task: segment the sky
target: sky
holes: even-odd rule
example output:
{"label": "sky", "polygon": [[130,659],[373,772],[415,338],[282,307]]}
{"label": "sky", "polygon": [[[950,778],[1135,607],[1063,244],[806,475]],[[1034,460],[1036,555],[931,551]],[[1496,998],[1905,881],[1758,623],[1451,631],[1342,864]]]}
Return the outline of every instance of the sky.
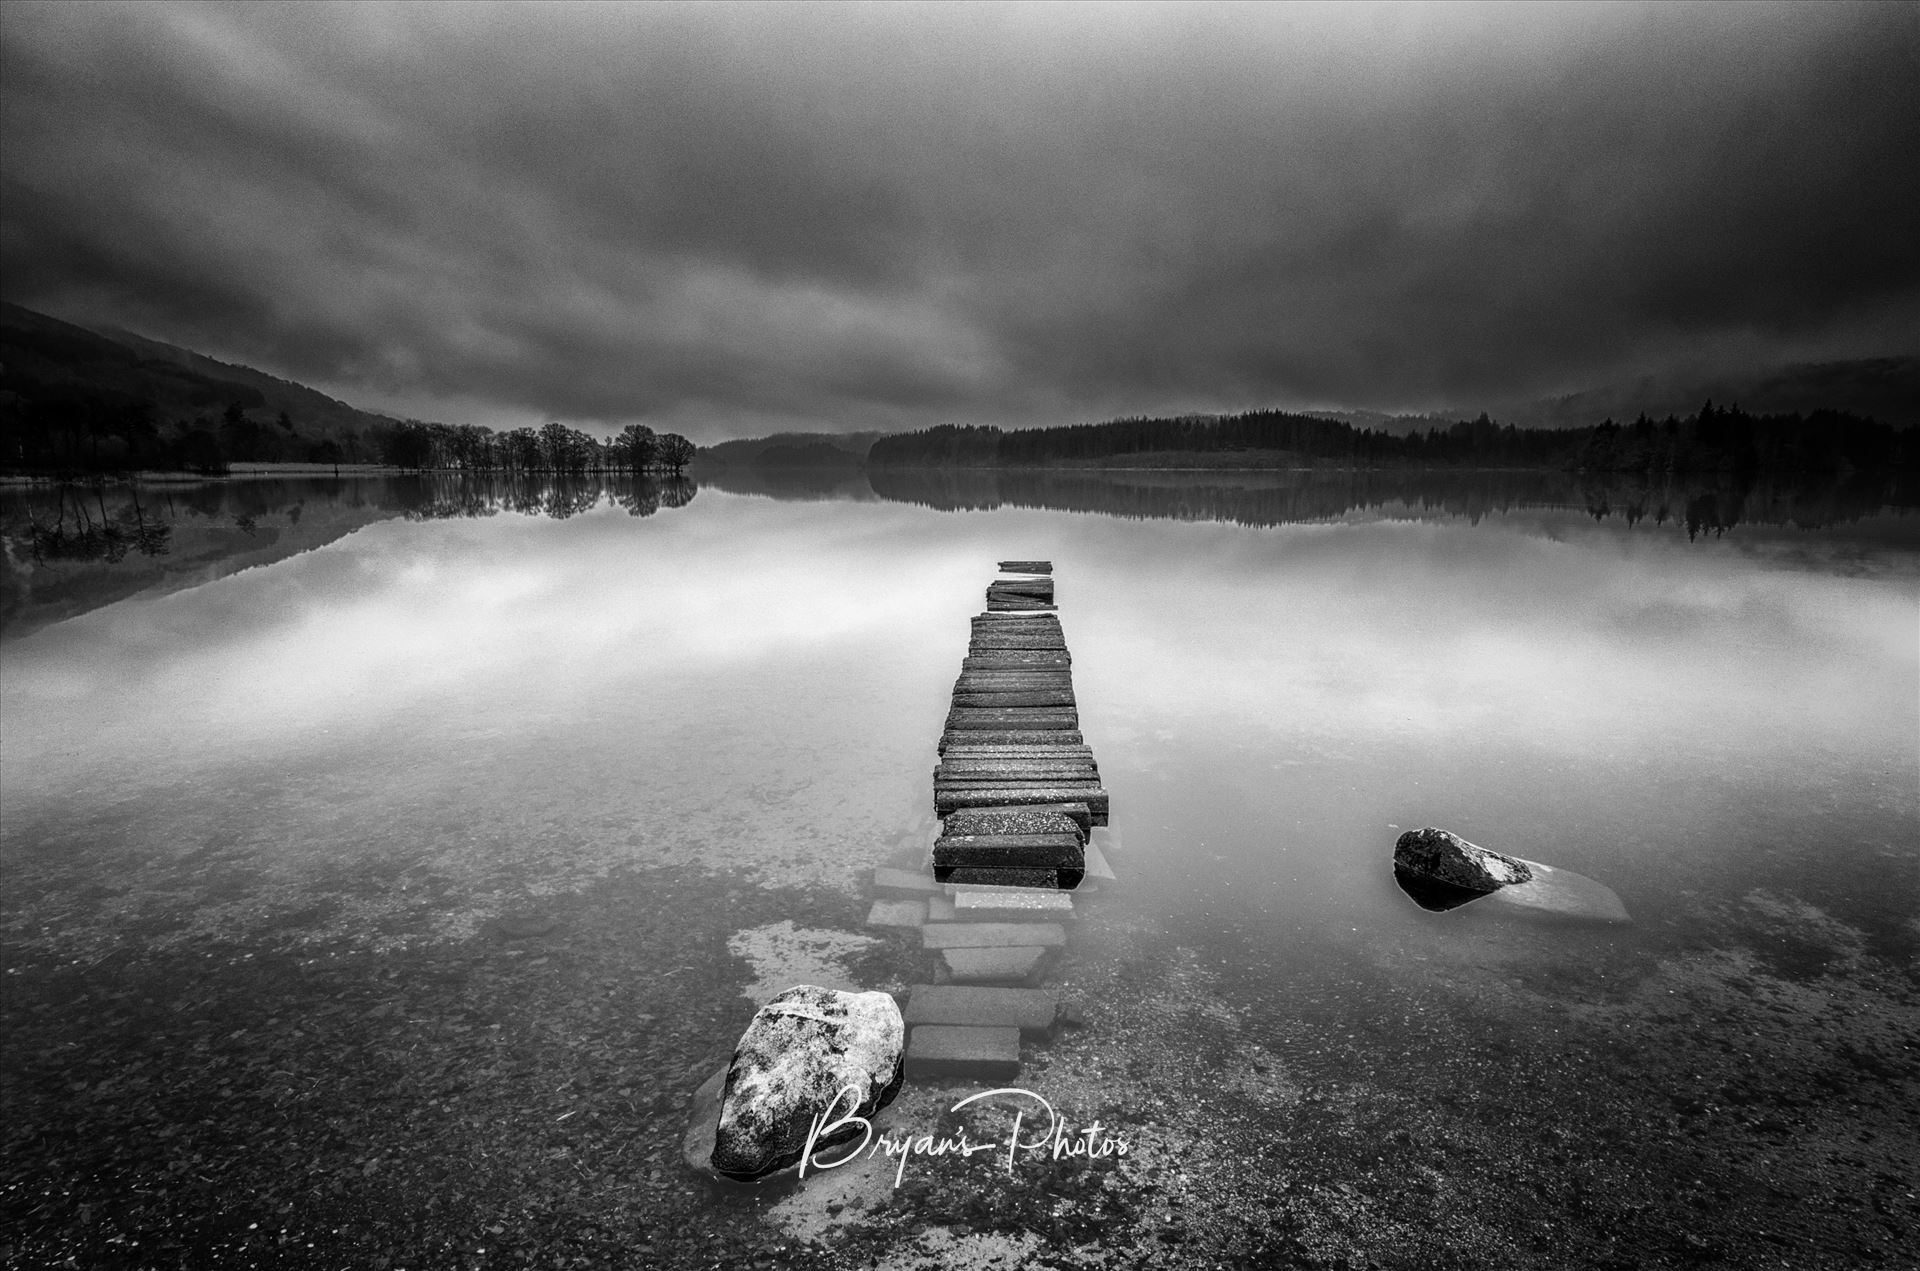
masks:
{"label": "sky", "polygon": [[635,422],[709,442],[785,429],[896,430],[944,423],[1067,424],[1134,414],[1256,408],[1463,409],[1592,387],[1649,372],[1914,353],[1920,342],[1920,5],[640,5],[9,3],[0,10],[0,297],[71,320],[120,326],[311,384],[367,409],[502,428],[556,419],[601,433]]}

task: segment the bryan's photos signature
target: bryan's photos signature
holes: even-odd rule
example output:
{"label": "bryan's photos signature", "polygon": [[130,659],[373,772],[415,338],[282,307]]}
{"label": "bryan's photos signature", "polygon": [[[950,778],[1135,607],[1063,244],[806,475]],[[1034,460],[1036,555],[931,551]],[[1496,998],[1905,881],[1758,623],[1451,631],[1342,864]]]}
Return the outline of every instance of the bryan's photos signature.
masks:
{"label": "bryan's photos signature", "polygon": [[[1109,1133],[1097,1120],[1075,1133],[1044,1097],[1022,1088],[999,1088],[974,1094],[953,1105],[953,1113],[979,1101],[1000,1098],[1014,1101],[1012,1128],[1005,1140],[973,1140],[964,1128],[950,1135],[913,1135],[884,1131],[877,1134],[870,1120],[855,1113],[859,1103],[858,1092],[850,1086],[841,1090],[823,1111],[814,1118],[798,1170],[802,1178],[809,1168],[826,1171],[878,1153],[898,1161],[894,1186],[900,1186],[908,1160],[914,1156],[957,1156],[966,1160],[980,1153],[1005,1150],[1005,1168],[1011,1174],[1021,1153],[1045,1152],[1049,1159],[1123,1157],[1131,1151],[1126,1138]],[[834,1144],[851,1134],[844,1151],[819,1146],[823,1139]],[[845,1105],[845,1114],[834,1116]],[[1023,1124],[1030,1128],[1023,1138]]]}

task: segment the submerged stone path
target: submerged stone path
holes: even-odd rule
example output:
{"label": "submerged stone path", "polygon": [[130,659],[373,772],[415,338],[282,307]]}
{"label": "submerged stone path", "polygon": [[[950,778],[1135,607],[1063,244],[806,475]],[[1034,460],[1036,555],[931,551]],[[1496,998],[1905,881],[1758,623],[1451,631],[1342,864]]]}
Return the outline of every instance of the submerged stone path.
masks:
{"label": "submerged stone path", "polygon": [[1115,878],[1094,835],[1105,836],[1110,804],[1091,749],[1080,730],[1069,653],[1057,613],[1050,561],[1004,561],[986,594],[987,610],[971,620],[970,640],[939,743],[932,793],[940,828],[924,869],[878,868],[869,926],[919,926],[932,974],[908,991],[906,1071],[915,1076],[1008,1079],[1019,1072],[1021,1039],[1047,1036],[1063,1012],[1058,992],[1038,986],[1081,912],[1075,901]]}

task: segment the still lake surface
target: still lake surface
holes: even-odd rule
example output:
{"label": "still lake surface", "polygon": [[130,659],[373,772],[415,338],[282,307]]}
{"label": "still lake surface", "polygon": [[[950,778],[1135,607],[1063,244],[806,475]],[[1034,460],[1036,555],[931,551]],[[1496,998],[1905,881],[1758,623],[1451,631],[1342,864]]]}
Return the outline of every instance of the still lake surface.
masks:
{"label": "still lake surface", "polygon": [[[1873,508],[1815,529],[1747,520],[1721,532],[1495,493],[1461,515],[1405,489],[1342,501],[1159,477],[1101,513],[1094,495],[959,511],[974,495],[781,499],[711,487],[510,493],[399,479],[243,482],[79,496],[5,491],[8,573],[0,661],[0,927],[7,955],[8,1222],[14,1254],[429,1265],[561,1249],[521,1202],[538,1196],[675,1266],[721,1257],[1019,1259],[1267,1265],[1846,1265],[1911,1258],[1920,1117],[1920,516]],[[864,927],[870,872],[930,842],[933,749],[980,593],[1002,558],[1051,558],[1084,728],[1112,796],[1118,884],[1096,898],[1052,980],[1080,996],[1090,1026],[1031,1049],[1025,1076],[1079,1125],[1097,1116],[1135,1144],[1093,1190],[999,1207],[986,1165],[916,1161],[921,1187],[746,1198],[708,1191],[677,1171],[678,1109],[768,993],[803,978],[898,989],[926,974],[914,946]],[[1424,824],[1605,882],[1634,922],[1588,925],[1477,905],[1430,914],[1394,886],[1394,838]],[[117,547],[65,547],[71,527],[129,527]],[[600,1137],[552,1140],[583,1109]]]}

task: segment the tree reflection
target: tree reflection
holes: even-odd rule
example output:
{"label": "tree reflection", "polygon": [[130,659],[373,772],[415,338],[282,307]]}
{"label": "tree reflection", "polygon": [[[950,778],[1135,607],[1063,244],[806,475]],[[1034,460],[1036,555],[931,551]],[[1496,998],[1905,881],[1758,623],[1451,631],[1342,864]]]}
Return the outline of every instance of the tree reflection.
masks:
{"label": "tree reflection", "polygon": [[[1290,471],[1199,471],[927,466],[870,468],[870,487],[879,497],[945,510],[988,510],[1001,507],[1026,507],[1101,513],[1131,519],[1219,521],[1258,526],[1333,520],[1355,512],[1375,512],[1398,508],[1448,515],[1476,523],[1487,515],[1534,509],[1581,509],[1598,521],[1619,518],[1631,527],[1649,518],[1657,527],[1680,521],[1690,538],[1717,537],[1743,523],[1822,528],[1920,504],[1895,476],[1867,474],[1766,480],[1738,474],[1652,480],[1636,474],[1582,474],[1537,470],[1314,469]],[[755,491],[782,498],[777,489]],[[792,497],[818,497],[811,490]]]}

